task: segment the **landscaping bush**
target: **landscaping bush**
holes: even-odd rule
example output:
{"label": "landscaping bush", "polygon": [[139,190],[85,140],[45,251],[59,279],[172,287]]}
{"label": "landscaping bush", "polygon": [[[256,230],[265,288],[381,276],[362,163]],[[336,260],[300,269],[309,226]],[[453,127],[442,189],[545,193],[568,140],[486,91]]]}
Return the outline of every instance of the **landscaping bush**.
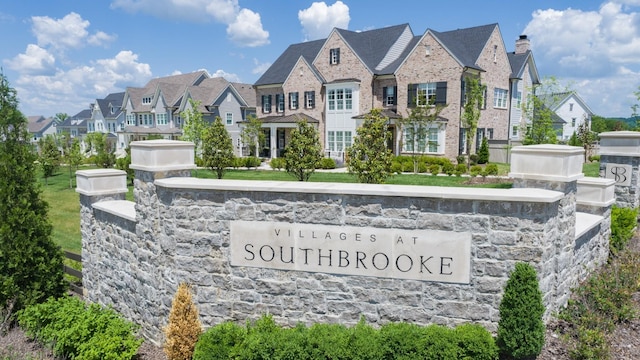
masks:
{"label": "landscaping bush", "polygon": [[474,177],[478,176],[482,171],[482,167],[479,165],[472,165],[469,171],[471,176]]}
{"label": "landscaping bush", "polygon": [[336,163],[334,159],[325,157],[320,160],[318,168],[323,169],[335,169],[336,167]]}
{"label": "landscaping bush", "polygon": [[256,168],[260,166],[262,162],[260,158],[253,156],[249,156],[251,157],[246,157],[242,158],[242,167],[245,167],[249,169],[252,168]]}
{"label": "landscaping bush", "polygon": [[483,177],[491,175],[493,176],[497,176],[498,174],[498,166],[495,164],[487,164],[482,171],[481,174]]}
{"label": "landscaping bush", "polygon": [[463,164],[466,166],[466,159],[465,155],[459,155],[456,157],[456,161],[458,165]]}
{"label": "landscaping bush", "polygon": [[498,358],[499,350],[491,334],[486,329],[479,325],[475,324],[464,324],[457,327],[453,330],[457,339],[458,349],[459,347],[458,358],[464,359],[483,360],[492,360]]}
{"label": "landscaping bush", "polygon": [[480,164],[485,164],[489,162],[489,150],[488,141],[486,137],[485,136],[482,140],[481,145],[478,151],[477,156],[477,163]]}
{"label": "landscaping bush", "polygon": [[192,298],[191,287],[187,284],[181,283],[178,288],[172,302],[172,307],[170,311],[168,323],[164,330],[165,338],[163,349],[169,360],[187,360],[191,359],[195,345],[202,331],[202,327],[199,318],[199,313]]}
{"label": "landscaping bush", "polygon": [[434,164],[429,166],[428,170],[431,174],[431,175],[435,176],[439,174],[440,172],[440,165]]}
{"label": "landscaping bush", "polygon": [[450,162],[448,162],[442,166],[442,172],[450,176],[453,175],[457,167]]}
{"label": "landscaping bush", "polygon": [[479,158],[478,154],[472,154],[469,156],[470,164],[472,165],[476,165],[478,164],[478,160]]}
{"label": "landscaping bush", "polygon": [[285,167],[285,163],[284,158],[275,158],[270,160],[270,165],[272,169],[276,170],[280,170],[284,168]]}
{"label": "landscaping bush", "polygon": [[51,298],[43,303],[27,307],[18,314],[18,322],[29,338],[35,339],[52,348],[54,354],[61,358],[93,360],[118,360],[133,359],[142,341],[134,336],[136,326],[125,320],[112,309],[103,308],[96,304],[87,305],[76,297],[65,296],[57,299]]}
{"label": "landscaping bush", "polygon": [[467,169],[466,164],[464,163],[460,163],[456,165],[455,170],[457,172],[459,172],[463,174],[466,173]]}
{"label": "landscaping bush", "polygon": [[516,263],[515,268],[508,279],[499,308],[500,319],[498,324],[497,341],[501,353],[509,358],[518,359],[534,358],[539,355],[544,344],[545,326],[542,317],[545,311],[535,269],[531,265],[524,263]]}
{"label": "landscaping bush", "polygon": [[614,206],[611,213],[611,229],[610,250],[611,254],[615,255],[626,246],[628,242],[632,237],[637,224],[638,209],[625,208],[621,208]]}
{"label": "landscaping bush", "polygon": [[224,360],[234,358],[234,348],[239,344],[243,343],[247,334],[247,329],[230,322],[226,322],[210,328],[202,334],[196,344],[193,356],[193,360]]}
{"label": "landscaping bush", "polygon": [[392,163],[391,168],[391,172],[394,173],[402,173],[403,171],[403,167],[402,163],[396,160],[395,159]]}
{"label": "landscaping bush", "polygon": [[588,158],[589,162],[594,162],[598,161],[599,163],[600,159],[600,155],[590,155]]}

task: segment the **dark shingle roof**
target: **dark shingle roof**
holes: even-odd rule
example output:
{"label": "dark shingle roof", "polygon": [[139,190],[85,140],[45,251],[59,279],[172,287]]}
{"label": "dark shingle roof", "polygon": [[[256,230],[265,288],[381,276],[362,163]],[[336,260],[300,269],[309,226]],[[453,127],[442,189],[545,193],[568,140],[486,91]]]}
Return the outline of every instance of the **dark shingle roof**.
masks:
{"label": "dark shingle roof", "polygon": [[[118,93],[112,93],[108,95],[103,99],[97,99],[96,101],[104,117],[115,118],[122,112],[122,104],[125,93],[123,91]],[[116,107],[116,111],[112,115],[109,105]]]}
{"label": "dark shingle roof", "polygon": [[532,51],[528,50],[523,53],[517,54],[513,52],[507,54],[511,67],[512,73],[510,77],[511,79],[517,78],[521,78],[524,67],[531,52]]}
{"label": "dark shingle roof", "polygon": [[290,45],[285,51],[256,82],[254,85],[263,85],[284,83],[298,60],[301,56],[310,64],[311,64],[320,50],[326,40],[325,39],[306,42]]}
{"label": "dark shingle roof", "polygon": [[492,24],[443,32],[439,32],[431,30],[435,37],[441,41],[462,64],[464,66],[480,69],[477,64],[477,61],[488,40],[498,24]]}
{"label": "dark shingle roof", "polygon": [[403,24],[379,29],[360,32],[348,31],[350,30],[335,29],[343,38],[371,71],[375,73],[375,69],[382,61],[388,53],[390,49],[407,28],[409,24]]}

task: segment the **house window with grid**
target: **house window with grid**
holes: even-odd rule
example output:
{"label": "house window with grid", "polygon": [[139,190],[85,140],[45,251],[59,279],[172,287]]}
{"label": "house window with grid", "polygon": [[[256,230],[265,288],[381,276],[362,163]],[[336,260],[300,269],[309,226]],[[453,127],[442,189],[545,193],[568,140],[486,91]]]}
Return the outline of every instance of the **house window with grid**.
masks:
{"label": "house window with grid", "polygon": [[280,113],[284,112],[285,107],[285,103],[284,94],[276,94],[275,98],[276,102],[276,112]]}
{"label": "house window with grid", "polygon": [[496,88],[494,90],[494,107],[497,108],[502,108],[506,109],[507,108],[508,98],[508,90],[504,89]]}
{"label": "house window with grid", "polygon": [[157,125],[168,125],[168,117],[166,113],[158,113],[160,114],[156,114],[156,119]]}
{"label": "house window with grid", "polygon": [[403,152],[420,153],[438,153],[440,148],[440,144],[441,130],[437,127],[430,127],[426,129],[422,128],[408,126],[403,128]]}
{"label": "house window with grid", "polygon": [[383,90],[384,102],[384,106],[394,106],[396,103],[396,95],[397,87],[390,86],[388,87],[384,87]]}
{"label": "house window with grid", "polygon": [[515,126],[512,126],[512,137],[514,137],[518,136],[519,128],[517,125],[513,125]]}
{"label": "house window with grid", "polygon": [[335,65],[340,63],[340,48],[332,48],[334,49],[330,49],[330,64]]}
{"label": "house window with grid", "polygon": [[262,98],[262,112],[265,113],[270,113],[271,111],[271,95],[263,95]]}
{"label": "house window with grid", "polygon": [[152,103],[153,97],[143,97],[142,99],[142,103],[143,105],[147,105]]}
{"label": "house window with grid", "polygon": [[351,110],[353,105],[352,94],[352,89],[336,89],[334,90],[329,90],[327,96],[328,106],[328,110]]}
{"label": "house window with grid", "polygon": [[432,105],[435,103],[436,93],[436,83],[421,83],[423,84],[418,84],[416,98],[416,106],[422,106]]}
{"label": "house window with grid", "polygon": [[308,91],[304,93],[305,107],[305,108],[310,109],[314,108],[315,106],[315,91]]}
{"label": "house window with grid", "polygon": [[298,92],[290,92],[289,95],[289,109],[294,110],[298,109]]}
{"label": "house window with grid", "polygon": [[328,131],[328,135],[327,150],[332,151],[344,151],[352,145],[352,131]]}
{"label": "house window with grid", "polygon": [[233,113],[229,112],[228,111],[225,115],[225,119],[226,125],[233,125]]}
{"label": "house window with grid", "polygon": [[517,90],[515,98],[516,102],[516,108],[520,108],[522,103],[522,92]]}
{"label": "house window with grid", "polygon": [[127,114],[126,117],[126,124],[130,126],[135,126],[136,124],[136,118],[135,114]]}

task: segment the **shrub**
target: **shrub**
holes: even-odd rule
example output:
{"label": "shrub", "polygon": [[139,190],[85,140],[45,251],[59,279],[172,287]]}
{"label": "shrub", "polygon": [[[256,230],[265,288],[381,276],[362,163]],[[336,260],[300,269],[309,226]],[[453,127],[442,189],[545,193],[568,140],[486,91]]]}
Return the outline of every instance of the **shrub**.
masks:
{"label": "shrub", "polygon": [[110,359],[117,360],[133,359],[142,341],[134,336],[136,326],[125,320],[113,310],[103,308],[96,304],[87,305],[76,297],[65,296],[57,299],[51,298],[43,303],[30,306],[21,311],[18,316],[19,323],[29,337],[50,346],[57,357],[64,358],[94,360]]}
{"label": "shrub", "polygon": [[591,162],[600,161],[600,155],[590,155],[588,158],[589,161]]}
{"label": "shrub", "polygon": [[495,164],[487,164],[482,171],[481,174],[484,177],[490,175],[494,176],[498,175],[498,166]]}
{"label": "shrub", "polygon": [[319,163],[319,168],[322,169],[335,169],[336,167],[336,163],[334,159],[324,157],[326,158],[322,158]]}
{"label": "shrub", "polygon": [[391,172],[394,173],[402,173],[403,171],[403,167],[401,162],[396,160],[395,159],[392,163],[391,168]]}
{"label": "shrub", "polygon": [[456,157],[456,161],[458,165],[463,164],[466,166],[466,159],[465,155],[459,155]]}
{"label": "shrub", "polygon": [[242,158],[242,165],[240,165],[249,169],[252,168],[256,168],[260,166],[262,162],[260,158],[253,156],[249,156],[251,157],[246,157]]}
{"label": "shrub", "polygon": [[195,346],[199,336],[202,332],[202,327],[199,318],[198,310],[193,301],[191,287],[187,284],[181,283],[178,288],[172,302],[172,307],[169,316],[168,323],[164,330],[165,338],[163,349],[169,360],[187,360],[191,359]]}
{"label": "shrub", "polygon": [[467,172],[467,168],[465,163],[458,163],[455,168],[456,172],[461,172],[459,173],[463,174]]}
{"label": "shrub", "polygon": [[285,164],[285,162],[283,158],[274,158],[270,160],[270,165],[272,169],[276,170],[280,170],[284,168]]}
{"label": "shrub", "polygon": [[499,351],[497,346],[491,334],[486,329],[479,325],[475,324],[464,324],[457,327],[453,330],[455,333],[459,350],[458,353],[458,358],[480,360],[490,360],[497,359]]}
{"label": "shrub", "polygon": [[472,154],[469,156],[470,164],[473,165],[477,165],[478,163],[479,156],[476,154]]}
{"label": "shrub", "polygon": [[440,165],[434,164],[429,166],[428,170],[431,174],[431,175],[435,176],[439,174],[440,172]]}
{"label": "shrub", "polygon": [[478,176],[482,171],[482,167],[479,165],[472,165],[469,171],[471,176],[474,177]]}
{"label": "shrub", "polygon": [[488,139],[485,137],[483,137],[480,148],[479,149],[477,155],[477,163],[480,164],[485,164],[489,162],[489,152]]}
{"label": "shrub", "polygon": [[500,319],[498,324],[497,343],[502,354],[514,359],[535,358],[541,351],[544,344],[545,328],[542,318],[545,311],[535,269],[531,265],[524,263],[516,263],[515,268],[508,279],[499,308]]}
{"label": "shrub", "polygon": [[455,335],[456,335],[453,330],[442,326],[434,325],[430,325],[425,328],[423,333],[424,339],[420,344],[423,349],[424,347],[424,352],[421,357],[425,359],[453,359],[458,358],[458,342]]}
{"label": "shrub", "polygon": [[454,174],[456,167],[450,161],[442,166],[442,172],[450,176]]}
{"label": "shrub", "polygon": [[621,208],[614,206],[611,213],[611,229],[610,250],[611,254],[616,254],[626,246],[628,242],[632,237],[637,224],[638,209],[625,208]]}
{"label": "shrub", "polygon": [[228,359],[233,358],[234,351],[234,347],[243,343],[247,335],[247,329],[230,322],[226,322],[210,328],[200,336],[194,350],[193,357],[194,360],[207,360]]}

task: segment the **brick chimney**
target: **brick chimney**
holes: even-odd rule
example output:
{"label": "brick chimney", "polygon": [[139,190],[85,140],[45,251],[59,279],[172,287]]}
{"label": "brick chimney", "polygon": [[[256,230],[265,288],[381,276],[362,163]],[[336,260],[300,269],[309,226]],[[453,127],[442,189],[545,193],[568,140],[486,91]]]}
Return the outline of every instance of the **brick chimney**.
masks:
{"label": "brick chimney", "polygon": [[529,50],[530,50],[530,41],[527,36],[528,35],[520,35],[518,40],[516,40],[515,50],[515,54],[520,54],[524,53]]}

